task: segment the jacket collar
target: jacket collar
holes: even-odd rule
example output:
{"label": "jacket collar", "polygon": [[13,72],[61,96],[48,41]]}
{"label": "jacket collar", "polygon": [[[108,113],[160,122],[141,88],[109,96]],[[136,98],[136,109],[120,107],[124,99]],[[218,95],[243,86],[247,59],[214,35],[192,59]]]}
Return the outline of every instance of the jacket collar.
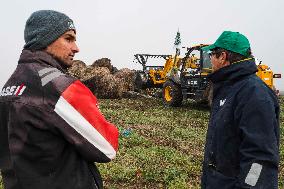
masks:
{"label": "jacket collar", "polygon": [[209,78],[213,83],[217,83],[225,81],[233,81],[238,80],[248,75],[250,75],[256,73],[257,69],[254,59],[250,60],[249,60],[233,64],[230,65],[222,68],[213,73],[208,76]]}
{"label": "jacket collar", "polygon": [[44,63],[56,68],[63,72],[66,72],[68,67],[63,64],[62,62],[46,52],[41,50],[35,51],[24,49],[21,54],[18,62],[19,64],[26,63],[32,63],[36,62],[40,63]]}

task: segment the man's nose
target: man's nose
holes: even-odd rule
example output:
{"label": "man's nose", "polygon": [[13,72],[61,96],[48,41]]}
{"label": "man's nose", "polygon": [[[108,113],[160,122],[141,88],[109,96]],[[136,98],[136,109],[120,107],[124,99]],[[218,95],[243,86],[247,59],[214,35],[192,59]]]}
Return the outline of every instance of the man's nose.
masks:
{"label": "man's nose", "polygon": [[78,53],[79,51],[79,49],[76,43],[74,42],[72,47],[72,51],[75,53]]}

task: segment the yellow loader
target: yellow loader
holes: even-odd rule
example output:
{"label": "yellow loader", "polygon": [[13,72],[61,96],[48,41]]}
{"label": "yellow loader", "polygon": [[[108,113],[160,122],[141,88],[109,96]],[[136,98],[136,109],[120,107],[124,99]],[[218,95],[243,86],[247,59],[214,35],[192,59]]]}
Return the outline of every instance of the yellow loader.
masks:
{"label": "yellow loader", "polygon": [[[212,72],[212,65],[208,53],[202,50],[202,47],[208,46],[204,44],[200,44],[186,48],[185,56],[182,58],[178,56],[166,55],[135,54],[135,60],[143,66],[143,70],[137,71],[135,79],[135,86],[136,90],[151,88],[162,88],[163,103],[167,106],[180,106],[185,99],[192,99],[196,101],[211,102],[212,88],[207,76]],[[258,69],[257,75],[270,87],[277,93],[277,92],[273,84],[273,78],[281,78],[281,74],[273,74],[269,67],[260,63],[257,65]],[[147,65],[149,59],[156,59],[159,58],[163,58],[164,66],[152,66]]]}

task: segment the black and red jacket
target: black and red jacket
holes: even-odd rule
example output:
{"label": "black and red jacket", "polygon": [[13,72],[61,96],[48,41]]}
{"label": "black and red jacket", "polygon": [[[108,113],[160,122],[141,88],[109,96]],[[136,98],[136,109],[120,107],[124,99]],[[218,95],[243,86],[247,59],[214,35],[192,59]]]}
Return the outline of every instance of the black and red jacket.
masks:
{"label": "black and red jacket", "polygon": [[0,167],[4,183],[5,189],[63,189],[67,188],[78,189],[85,189],[102,188],[102,180],[94,162],[108,162],[115,157],[118,146],[118,130],[114,125],[106,121],[98,108],[97,100],[90,90],[78,80],[66,74],[62,64],[44,51],[35,51],[23,50],[17,68],[3,88],[0,94]]}

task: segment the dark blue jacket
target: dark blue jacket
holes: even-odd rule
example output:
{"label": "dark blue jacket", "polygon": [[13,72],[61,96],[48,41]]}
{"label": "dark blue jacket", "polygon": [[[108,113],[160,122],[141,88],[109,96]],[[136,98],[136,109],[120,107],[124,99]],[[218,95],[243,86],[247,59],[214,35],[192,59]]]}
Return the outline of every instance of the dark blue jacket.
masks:
{"label": "dark blue jacket", "polygon": [[255,74],[257,68],[254,61],[245,61],[222,68],[210,75],[209,79],[213,82],[214,89],[211,113],[207,134],[203,167],[203,172],[201,181],[202,189],[240,189],[238,188],[271,189],[278,188],[279,141],[279,110],[278,99],[272,90],[259,78]]}

